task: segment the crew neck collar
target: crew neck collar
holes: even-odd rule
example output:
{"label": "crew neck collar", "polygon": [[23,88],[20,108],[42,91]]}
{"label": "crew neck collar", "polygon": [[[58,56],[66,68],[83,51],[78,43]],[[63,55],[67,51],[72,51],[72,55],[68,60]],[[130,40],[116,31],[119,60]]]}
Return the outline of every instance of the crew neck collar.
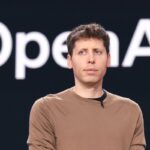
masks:
{"label": "crew neck collar", "polygon": [[[74,97],[75,96],[78,100],[80,100],[93,103],[98,103],[101,101],[97,100],[97,99],[102,97],[103,101],[104,104],[106,100],[108,96],[107,97],[107,91],[106,90],[102,90],[106,92],[103,93],[106,93],[106,95],[103,94],[101,97],[95,98],[89,98],[83,97],[79,95],[73,90],[74,88],[75,87],[71,87],[72,88],[69,88],[70,93],[71,91],[71,95],[72,93]],[[104,97],[103,98],[103,96],[104,96]]]}

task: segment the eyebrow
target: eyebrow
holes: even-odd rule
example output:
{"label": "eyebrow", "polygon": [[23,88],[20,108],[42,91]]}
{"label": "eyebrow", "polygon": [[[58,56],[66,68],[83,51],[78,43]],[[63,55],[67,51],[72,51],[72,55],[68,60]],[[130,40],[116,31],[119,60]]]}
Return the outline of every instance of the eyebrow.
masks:
{"label": "eyebrow", "polygon": [[[93,48],[92,51],[99,50],[103,51],[104,49],[97,48]],[[81,48],[80,50],[79,48],[79,52],[81,50],[88,51],[88,49],[86,48]]]}

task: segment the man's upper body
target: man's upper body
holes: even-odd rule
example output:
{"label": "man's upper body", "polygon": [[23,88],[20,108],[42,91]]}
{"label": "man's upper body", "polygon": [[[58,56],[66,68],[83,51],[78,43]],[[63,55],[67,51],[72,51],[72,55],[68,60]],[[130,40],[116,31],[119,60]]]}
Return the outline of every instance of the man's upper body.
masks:
{"label": "man's upper body", "polygon": [[141,110],[138,104],[127,98],[121,97],[106,91],[107,95],[103,102],[104,104],[104,109],[101,105],[99,101],[92,99],[82,97],[76,94],[73,90],[73,87],[66,90],[57,94],[48,95],[40,99],[35,102],[32,108],[30,119],[30,125],[29,136],[28,140],[29,150],[101,150],[145,150],[145,140],[143,123],[143,119]]}
{"label": "man's upper body", "polygon": [[[67,38],[68,54],[67,60],[69,68],[73,70],[75,85],[74,87],[53,95],[49,95],[35,102],[32,108],[30,116],[29,135],[28,142],[29,150],[101,150],[144,150],[146,145],[145,140],[143,119],[141,110],[137,104],[131,100],[103,91],[103,79],[110,64],[109,45],[109,37],[104,28],[97,24],[88,24],[86,25],[82,25],[74,29]],[[97,99],[101,99],[104,97],[102,106]],[[106,92],[106,97],[103,96]]]}

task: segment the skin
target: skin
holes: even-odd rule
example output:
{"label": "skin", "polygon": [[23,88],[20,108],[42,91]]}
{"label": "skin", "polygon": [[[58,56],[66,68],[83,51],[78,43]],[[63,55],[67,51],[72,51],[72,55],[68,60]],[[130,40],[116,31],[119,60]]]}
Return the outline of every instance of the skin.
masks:
{"label": "skin", "polygon": [[107,52],[105,47],[104,46],[103,41],[95,38],[82,38],[75,42],[75,47],[74,45],[72,56],[70,55],[68,55],[67,62],[70,69],[73,69],[74,77],[75,81],[74,92],[79,95],[86,98],[95,98],[100,97],[103,93],[102,87],[103,79],[106,73],[107,69],[108,66],[109,68],[110,62],[110,56]]}

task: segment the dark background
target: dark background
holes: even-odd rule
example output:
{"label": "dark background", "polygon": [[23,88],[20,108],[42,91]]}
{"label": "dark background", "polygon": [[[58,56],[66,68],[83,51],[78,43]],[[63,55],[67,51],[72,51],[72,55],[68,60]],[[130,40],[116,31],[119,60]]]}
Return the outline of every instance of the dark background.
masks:
{"label": "dark background", "polygon": [[[101,23],[107,30],[112,31],[119,37],[120,63],[119,67],[109,69],[105,78],[104,84],[104,88],[114,93],[124,96],[129,97],[134,100],[140,105],[143,112],[145,124],[145,130],[147,145],[147,150],[150,150],[150,121],[149,116],[150,112],[149,108],[150,102],[149,103],[150,97],[149,87],[150,81],[150,57],[137,57],[132,67],[126,68],[120,67],[123,60],[136,27],[139,20],[146,18],[150,19],[150,2],[145,0],[137,1],[99,1],[63,1],[34,1],[32,0],[28,1],[22,0],[24,1],[11,0],[13,1],[0,1],[0,22],[4,23],[10,30],[13,40],[13,48],[11,56],[5,64],[0,67],[0,114],[1,118],[0,127],[0,150],[27,150],[26,139],[27,141],[28,131],[29,113],[32,105],[36,99],[49,93],[54,93],[60,91],[73,85],[73,76],[70,70],[62,68],[55,63],[50,52],[50,56],[46,64],[42,67],[38,69],[27,69],[26,79],[20,80],[15,79],[15,56],[16,48],[15,50],[16,34],[18,32],[26,32],[37,31],[43,33],[48,38],[50,45],[50,51],[52,46],[53,41],[57,35],[64,31],[68,31],[80,24],[95,22]],[[38,46],[32,42],[27,46],[27,56],[34,59],[38,54]],[[145,38],[141,44],[148,47],[150,43]]]}

